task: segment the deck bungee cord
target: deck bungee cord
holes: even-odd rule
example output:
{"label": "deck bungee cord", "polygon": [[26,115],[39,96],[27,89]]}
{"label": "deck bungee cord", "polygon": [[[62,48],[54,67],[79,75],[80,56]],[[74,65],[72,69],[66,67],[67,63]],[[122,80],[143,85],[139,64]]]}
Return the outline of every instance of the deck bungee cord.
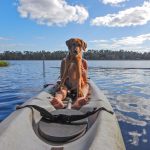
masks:
{"label": "deck bungee cord", "polygon": [[102,111],[105,111],[113,115],[114,113],[114,112],[109,110],[104,107],[97,108],[93,108],[93,111],[89,111],[83,114],[79,115],[70,115],[62,114],[54,115],[45,109],[39,106],[35,105],[27,105],[23,106],[17,106],[16,109],[19,110],[17,109],[27,108],[31,108],[31,109],[33,108],[39,112],[40,112],[40,114],[43,118],[44,119],[49,122],[58,123],[67,124],[71,123],[75,121],[81,120],[89,117],[90,116],[96,114],[94,113],[98,113]]}

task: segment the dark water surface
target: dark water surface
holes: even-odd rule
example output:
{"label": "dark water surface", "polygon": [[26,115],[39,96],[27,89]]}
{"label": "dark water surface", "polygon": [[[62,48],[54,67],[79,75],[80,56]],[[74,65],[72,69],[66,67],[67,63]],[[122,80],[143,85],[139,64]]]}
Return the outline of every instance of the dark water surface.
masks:
{"label": "dark water surface", "polygon": [[[126,146],[127,150],[150,150],[150,61],[88,61],[89,69],[89,74],[90,78],[94,81],[107,96],[116,113],[121,129]],[[45,61],[46,69],[46,76],[47,77],[43,78],[43,74],[42,61],[10,61],[11,65],[8,67],[0,68],[0,121],[7,117],[10,113],[14,111],[17,104],[21,104],[30,98],[38,93],[42,90],[43,84],[48,83],[55,83],[59,75],[59,71],[60,61]]]}

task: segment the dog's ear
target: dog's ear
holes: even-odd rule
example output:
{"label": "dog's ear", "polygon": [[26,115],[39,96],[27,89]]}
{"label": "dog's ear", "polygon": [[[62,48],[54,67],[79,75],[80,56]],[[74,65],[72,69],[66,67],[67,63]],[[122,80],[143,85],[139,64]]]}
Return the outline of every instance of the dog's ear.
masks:
{"label": "dog's ear", "polygon": [[82,48],[85,52],[86,51],[87,45],[87,43],[82,40]]}
{"label": "dog's ear", "polygon": [[70,40],[67,40],[66,43],[67,47],[69,47]]}
{"label": "dog's ear", "polygon": [[68,48],[69,48],[72,41],[72,39],[70,39],[66,41],[66,44]]}

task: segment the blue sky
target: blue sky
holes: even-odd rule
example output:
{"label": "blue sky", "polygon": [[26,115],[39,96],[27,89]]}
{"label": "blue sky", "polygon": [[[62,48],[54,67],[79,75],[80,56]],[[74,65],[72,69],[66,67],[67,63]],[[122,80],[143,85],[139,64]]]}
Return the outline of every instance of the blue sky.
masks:
{"label": "blue sky", "polygon": [[140,52],[150,52],[150,0],[81,0],[21,0],[0,0],[0,53],[6,50],[15,51],[23,51],[27,50],[32,51],[49,50],[47,51],[63,50],[67,50],[65,43],[66,40],[73,37],[77,37],[81,38],[86,41],[88,45],[88,49],[102,49],[121,50],[119,49],[130,50]]}

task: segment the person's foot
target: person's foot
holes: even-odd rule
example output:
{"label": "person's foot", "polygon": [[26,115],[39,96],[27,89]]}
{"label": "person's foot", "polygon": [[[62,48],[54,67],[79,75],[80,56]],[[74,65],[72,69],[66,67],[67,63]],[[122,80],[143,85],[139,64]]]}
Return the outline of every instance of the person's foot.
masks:
{"label": "person's foot", "polygon": [[60,109],[64,108],[64,105],[62,101],[54,97],[52,101],[50,102],[56,109]]}
{"label": "person's foot", "polygon": [[72,104],[72,108],[76,109],[80,109],[83,105],[87,104],[87,100],[88,101],[86,97],[81,97],[77,98],[77,99],[73,105]]}

